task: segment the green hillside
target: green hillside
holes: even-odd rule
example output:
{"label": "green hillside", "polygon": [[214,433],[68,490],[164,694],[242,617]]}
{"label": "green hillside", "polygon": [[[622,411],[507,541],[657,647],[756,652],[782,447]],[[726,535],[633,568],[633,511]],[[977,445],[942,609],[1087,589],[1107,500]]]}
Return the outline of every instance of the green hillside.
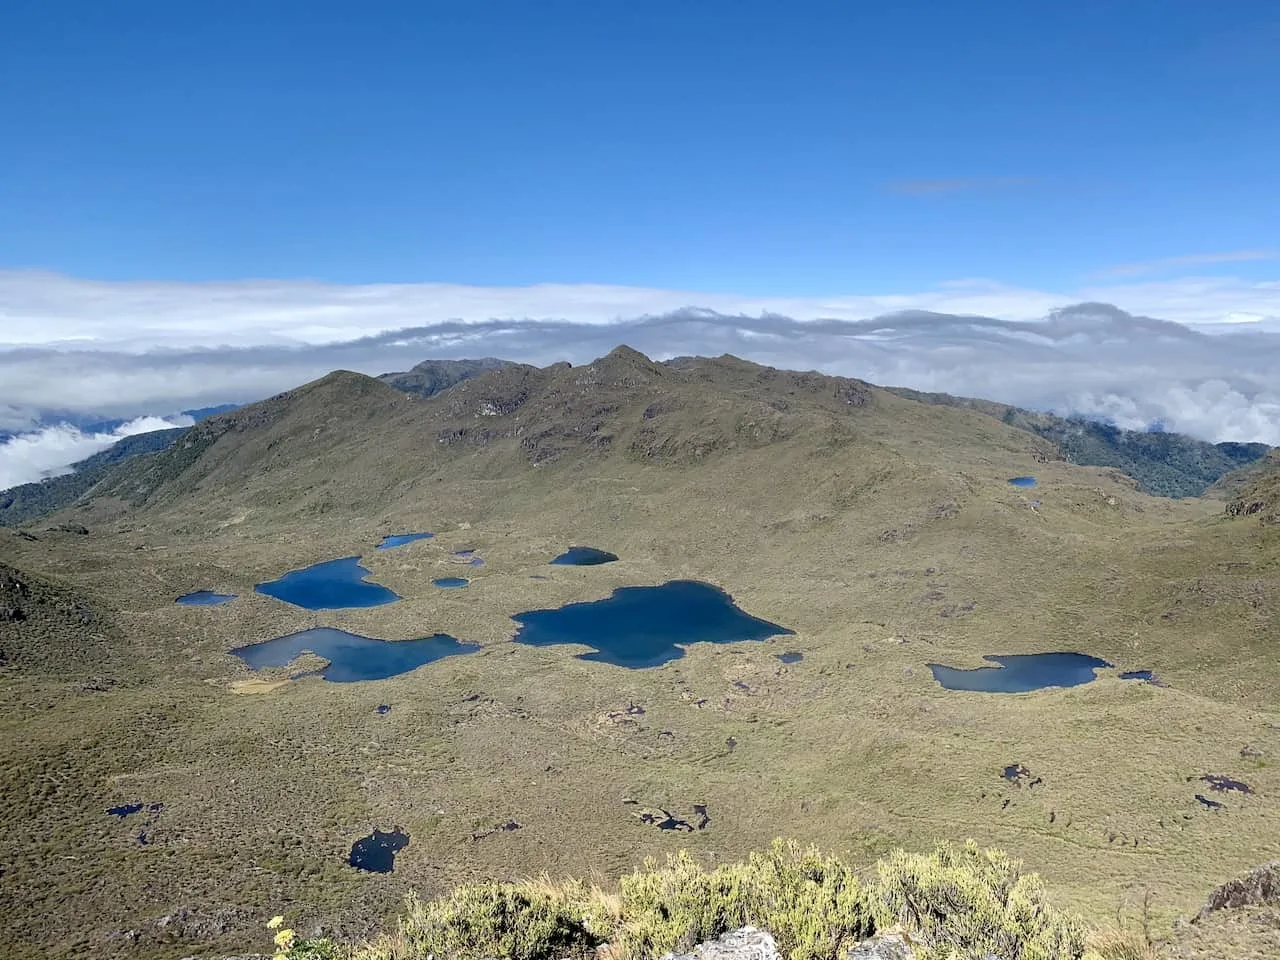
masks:
{"label": "green hillside", "polygon": [[112,466],[127,459],[167,448],[188,428],[179,427],[125,437],[106,449],[72,465],[70,473],[0,491],[0,526],[20,526],[61,509],[76,501],[104,477]]}
{"label": "green hillside", "polygon": [[1009,425],[1029,431],[1055,444],[1069,462],[1087,466],[1114,467],[1134,478],[1143,490],[1154,495],[1178,498],[1204,495],[1224,475],[1263,458],[1270,448],[1263,443],[1209,443],[1176,433],[1127,430],[1086,418],[1065,418],[988,401],[954,397],[948,394],[919,392],[905,388],[892,388],[896,394],[925,402],[973,409],[996,418]]}

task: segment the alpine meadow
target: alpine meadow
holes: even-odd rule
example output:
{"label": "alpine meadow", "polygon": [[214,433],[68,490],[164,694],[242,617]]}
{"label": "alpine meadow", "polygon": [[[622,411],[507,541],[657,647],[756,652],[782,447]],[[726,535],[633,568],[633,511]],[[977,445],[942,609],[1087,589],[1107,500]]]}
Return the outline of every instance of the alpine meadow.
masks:
{"label": "alpine meadow", "polygon": [[[4,940],[9,957],[224,956],[268,945],[267,916],[287,916],[298,956],[448,956],[446,932],[506,895],[509,939],[484,941],[471,917],[472,956],[563,957],[613,939],[617,956],[650,957],[695,940],[653,929],[644,882],[699,900],[686,886],[785,840],[821,848],[825,868],[784,847],[732,883],[846,870],[863,906],[844,908],[847,948],[900,914],[901,871],[922,871],[937,843],[971,841],[1016,857],[1087,942],[1178,956],[1220,956],[1227,933],[1195,952],[1205,924],[1185,925],[1213,888],[1274,857],[1280,828],[1280,723],[1274,629],[1280,573],[1280,511],[1275,457],[1258,459],[1198,497],[1163,499],[1115,468],[1072,464],[1054,441],[966,404],[923,402],[857,380],[771,369],[727,356],[656,362],[622,346],[588,365],[472,364],[436,382],[341,372],[188,427],[167,447],[110,463],[87,491],[55,513],[1,529],[0,693],[3,697]],[[657,666],[629,667],[591,653],[592,640],[513,644],[529,611],[567,609],[674,582],[704,582],[769,629],[742,642],[701,643],[696,628]],[[255,669],[232,651],[321,626],[397,644],[444,634],[469,648],[374,681],[332,683],[315,651]],[[988,659],[1057,651],[1099,659],[1084,681],[1011,693],[946,688],[930,667],[990,668]],[[363,580],[395,593],[395,602],[312,610],[254,590],[285,573],[340,557],[359,557]],[[519,939],[521,910],[574,912],[571,877],[596,886],[614,926],[591,941]],[[387,872],[355,869],[354,843],[405,835]],[[409,892],[425,905],[470,882],[478,892],[395,926]],[[585,566],[549,562],[574,545],[591,545],[619,559]],[[935,949],[977,949],[972,942],[916,927]],[[482,884],[544,877],[539,893]],[[384,537],[414,530],[435,535],[377,550]],[[744,893],[742,922],[773,916]],[[214,591],[225,603],[174,603],[192,591]],[[837,956],[828,952],[793,938],[793,957]],[[1267,957],[1275,936],[1230,954]],[[999,956],[1078,956],[1069,946]],[[658,592],[630,615],[658,617]]]}

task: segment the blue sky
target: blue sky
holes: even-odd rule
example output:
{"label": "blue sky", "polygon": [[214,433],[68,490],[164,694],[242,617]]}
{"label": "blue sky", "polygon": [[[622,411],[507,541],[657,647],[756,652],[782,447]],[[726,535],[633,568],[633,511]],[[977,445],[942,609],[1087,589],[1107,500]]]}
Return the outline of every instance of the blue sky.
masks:
{"label": "blue sky", "polygon": [[336,283],[439,281],[460,284],[597,283],[789,296],[909,289],[975,276],[1039,288],[1070,289],[1125,264],[1160,262],[1116,276],[1273,275],[1280,196],[1277,184],[1280,9],[1272,2],[889,3],[817,2],[324,2],[8,0],[0,9],[0,268],[32,268],[100,280],[228,280],[253,277],[310,278]]}

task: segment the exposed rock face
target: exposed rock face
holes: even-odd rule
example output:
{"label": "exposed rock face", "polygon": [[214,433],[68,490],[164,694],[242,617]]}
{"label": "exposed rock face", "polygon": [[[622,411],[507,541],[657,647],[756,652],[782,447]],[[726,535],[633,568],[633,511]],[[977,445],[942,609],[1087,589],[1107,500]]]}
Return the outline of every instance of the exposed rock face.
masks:
{"label": "exposed rock face", "polygon": [[1242,907],[1280,904],[1280,859],[1260,866],[1244,876],[1223,884],[1214,890],[1203,907],[1192,922],[1199,922],[1217,911]]}
{"label": "exposed rock face", "polygon": [[[725,934],[716,940],[703,943],[687,954],[668,953],[661,960],[782,960],[773,937],[768,933],[749,926]],[[869,939],[853,947],[847,954],[847,960],[915,960],[917,954],[904,934],[891,932]]]}
{"label": "exposed rock face", "polygon": [[683,954],[668,953],[662,960],[782,960],[772,936],[765,932],[749,926],[725,934],[716,940],[707,942],[695,947],[691,953]]}

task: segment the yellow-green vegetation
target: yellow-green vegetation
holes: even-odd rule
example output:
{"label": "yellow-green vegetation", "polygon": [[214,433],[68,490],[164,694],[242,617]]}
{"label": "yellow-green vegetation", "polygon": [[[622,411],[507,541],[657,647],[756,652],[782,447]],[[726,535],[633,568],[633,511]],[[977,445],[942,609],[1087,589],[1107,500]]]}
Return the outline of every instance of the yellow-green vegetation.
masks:
{"label": "yellow-green vegetation", "polygon": [[1083,955],[1086,932],[1085,923],[1048,905],[1039,876],[1021,873],[1021,865],[1001,850],[982,850],[972,841],[962,847],[943,846],[927,857],[897,851],[878,864],[880,882],[873,900],[876,918],[881,927],[897,922],[918,933],[928,945],[930,955],[942,960],[953,955],[995,956],[1008,960],[1068,960]]}
{"label": "yellow-green vegetation", "polygon": [[[766,853],[753,852],[747,860],[706,870],[684,851],[621,878],[614,893],[577,881],[555,884],[546,877],[526,882],[470,884],[425,904],[411,895],[396,932],[348,952],[350,960],[553,960],[602,956],[610,960],[653,960],[667,952],[689,950],[728,931],[750,925],[770,932],[786,960],[837,960],[878,929],[904,930],[922,960],[957,960],[995,956],[1005,960],[1127,960],[1139,946],[1115,934],[1098,936],[1095,948],[1086,954],[1086,922],[1050,906],[1038,877],[1023,872],[1021,864],[1000,851],[945,845],[926,856],[897,850],[878,864],[878,877],[864,884],[847,864],[813,849],[777,840]],[[305,941],[289,957],[293,960],[314,956],[309,951],[340,949],[330,941]]]}
{"label": "yellow-green vegetation", "polygon": [[[1223,502],[1148,497],[1120,473],[1063,463],[1050,443],[974,411],[913,402],[855,381],[769,370],[728,358],[659,365],[622,350],[587,367],[500,368],[421,400],[355,374],[334,374],[282,397],[204,422],[166,452],[125,461],[78,505],[22,531],[0,529],[0,558],[41,602],[13,599],[25,619],[0,619],[0,954],[12,959],[242,955],[261,943],[265,903],[305,937],[318,928],[342,941],[377,935],[412,889],[429,903],[462,885],[541,875],[622,877],[681,848],[709,874],[784,835],[820,845],[873,884],[875,861],[897,847],[925,854],[941,840],[971,837],[1027,862],[1056,904],[1097,926],[1146,924],[1158,942],[1220,882],[1272,858],[1279,829],[1280,526],[1224,514]],[[701,579],[726,589],[746,612],[792,628],[796,635],[757,643],[698,645],[662,668],[634,671],[574,658],[575,648],[513,645],[513,614],[608,596],[616,587]],[[334,684],[287,669],[253,674],[228,650],[317,625],[393,640],[443,632],[483,648],[380,682]],[[945,691],[926,665],[980,666],[984,654],[1079,650],[1116,664],[1085,686],[1009,696]],[[354,554],[403,601],[371,609],[309,612],[254,593],[252,585],[303,565]],[[360,873],[344,862],[355,839],[399,825],[412,837],[389,874]],[[598,567],[549,567],[547,561],[574,543],[613,550],[622,560]],[[432,589],[464,547],[485,558],[466,591]],[[664,832],[635,814],[657,808],[698,824],[693,805],[707,807],[706,829]],[[201,587],[239,596],[224,607],[177,607],[174,597]],[[1196,778],[1211,772],[1247,781],[1253,794],[1217,793]],[[436,539],[374,552],[382,534],[425,530]],[[108,806],[163,801],[162,812],[108,817]],[[1118,679],[1126,669],[1152,669],[1167,687]],[[1007,765],[1023,764],[1041,783],[1004,781]],[[1008,477],[1038,476],[1034,490],[1010,488]],[[1227,805],[1216,813],[1194,800],[1197,792]]]}

